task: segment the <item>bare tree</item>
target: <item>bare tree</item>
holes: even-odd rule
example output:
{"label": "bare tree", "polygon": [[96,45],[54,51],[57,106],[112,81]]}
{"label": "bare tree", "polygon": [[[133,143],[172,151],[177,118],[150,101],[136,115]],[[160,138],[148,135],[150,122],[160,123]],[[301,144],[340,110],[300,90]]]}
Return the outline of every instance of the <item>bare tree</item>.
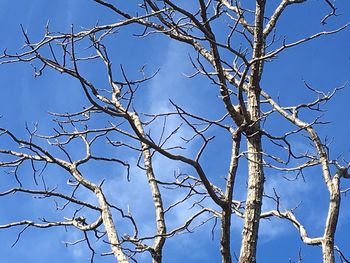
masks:
{"label": "bare tree", "polygon": [[[328,141],[323,141],[317,130],[320,124],[325,124],[316,113],[322,112],[323,107],[344,85],[329,92],[318,91],[305,81],[304,85],[316,98],[310,102],[302,102],[293,106],[286,106],[267,92],[272,89],[262,82],[266,65],[287,50],[313,40],[345,30],[349,23],[327,31],[323,30],[293,41],[280,37],[277,28],[281,17],[294,5],[302,9],[307,0],[282,0],[275,8],[264,0],[256,0],[255,5],[226,0],[208,1],[200,0],[184,5],[168,0],[158,1],[146,0],[128,4],[130,11],[110,1],[94,0],[96,5],[110,10],[117,18],[115,23],[99,25],[83,30],[74,25],[68,33],[51,32],[48,24],[41,39],[34,41],[23,27],[25,46],[19,54],[5,51],[1,58],[1,64],[21,62],[31,64],[38,78],[50,69],[76,80],[83,91],[87,104],[81,111],[72,113],[52,113],[56,127],[51,135],[42,135],[35,126],[26,128],[29,138],[23,139],[5,128],[0,128],[2,140],[12,142],[11,147],[1,148],[1,167],[12,173],[18,185],[1,192],[0,196],[23,193],[48,199],[58,199],[56,209],[62,212],[62,218],[56,221],[43,218],[39,221],[25,220],[0,225],[1,229],[23,226],[16,241],[27,228],[71,227],[83,232],[84,238],[74,243],[85,241],[91,252],[91,262],[98,253],[90,239],[101,240],[109,245],[111,251],[101,255],[113,255],[118,262],[137,261],[140,253],[148,252],[154,262],[162,262],[164,245],[167,240],[182,232],[191,232],[210,221],[220,221],[220,250],[223,263],[233,262],[232,250],[240,245],[231,243],[232,215],[244,219],[238,263],[255,263],[260,219],[274,217],[287,220],[295,227],[304,244],[321,246],[324,262],[335,262],[334,250],[346,260],[344,254],[335,245],[335,235],[340,209],[341,194],[340,181],[349,177],[350,162],[330,159]],[[193,48],[189,60],[195,71],[188,78],[203,77],[217,89],[217,94],[225,110],[223,115],[213,119],[196,112],[191,111],[171,100],[172,112],[145,112],[135,102],[141,89],[156,77],[158,71],[148,74],[144,67],[140,71],[140,77],[131,77],[124,67],[113,64],[108,39],[116,37],[115,31],[130,26],[140,39],[159,34]],[[282,211],[280,194],[275,190],[272,196],[264,192],[265,175],[276,172],[298,176],[315,167],[320,167],[323,180],[329,193],[329,207],[323,235],[311,239],[292,207]],[[154,234],[144,234],[140,222],[122,205],[113,203],[105,189],[108,179],[89,174],[86,168],[100,162],[125,167],[125,177],[132,182],[135,167],[141,170],[147,179],[154,207]],[[202,160],[215,136],[229,136],[231,155],[223,185],[206,171]],[[176,171],[172,177],[157,174],[152,161],[157,157],[170,160],[188,172]],[[66,184],[50,188],[43,177],[48,166],[70,174]],[[236,178],[239,173],[239,164],[247,166],[246,200],[236,200],[234,193]],[[184,205],[192,207],[191,213],[180,225],[170,228],[166,217]],[[92,80],[84,70],[84,65],[97,62],[105,68],[98,73],[106,81],[103,88]],[[336,19],[338,12],[332,1],[323,0],[330,13],[323,14],[320,24],[324,25]],[[265,123],[275,118],[288,123],[291,128],[278,135]],[[27,187],[18,174],[29,163],[33,171],[34,188]],[[306,140],[312,144],[311,150],[303,153],[298,152],[291,141]],[[261,211],[264,196],[275,202],[276,208],[270,211]],[[185,152],[186,144],[197,149],[195,155]],[[180,198],[166,201],[173,193],[182,193]],[[87,192],[91,198],[81,199],[81,193]],[[173,127],[168,125],[169,120],[178,124]],[[115,150],[118,154],[111,154],[107,148]],[[63,216],[69,210],[71,217]],[[190,131],[184,136],[183,129]],[[135,156],[135,163],[129,156]],[[279,151],[271,151],[274,146]]]}

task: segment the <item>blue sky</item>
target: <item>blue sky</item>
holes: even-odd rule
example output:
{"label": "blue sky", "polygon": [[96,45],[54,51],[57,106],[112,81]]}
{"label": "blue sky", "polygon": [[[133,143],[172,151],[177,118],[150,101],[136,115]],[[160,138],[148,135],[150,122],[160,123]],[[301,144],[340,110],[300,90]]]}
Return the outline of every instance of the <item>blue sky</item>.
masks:
{"label": "blue sky", "polygon": [[[187,55],[194,52],[187,46],[171,41],[159,35],[140,39],[132,36],[135,30],[131,27],[120,31],[108,41],[111,58],[116,65],[122,64],[130,76],[137,76],[137,70],[145,64],[148,74],[160,68],[159,74],[145,85],[136,100],[136,105],[150,113],[171,110],[169,98],[188,110],[215,119],[225,111],[217,98],[217,89],[203,78],[188,79],[183,76],[193,71]],[[345,83],[350,77],[350,28],[336,35],[325,37],[287,51],[266,65],[262,82],[267,91],[285,105],[300,103],[314,98],[310,92],[305,91],[303,80],[324,91],[330,90]],[[25,125],[38,122],[41,133],[51,133],[53,125],[47,112],[64,112],[77,111],[87,104],[78,83],[65,76],[48,71],[41,78],[34,78],[32,68],[26,63],[0,66],[1,89],[0,104],[0,125],[25,138]],[[115,16],[108,11],[87,0],[62,0],[58,1],[32,0],[0,1],[0,49],[16,52],[21,48],[24,42],[19,24],[24,26],[33,40],[39,40],[49,19],[52,31],[69,31],[72,23],[77,29],[115,21]],[[22,262],[88,262],[89,252],[84,244],[66,248],[61,241],[73,241],[82,237],[78,232],[56,229],[44,230],[28,229],[14,248],[10,248],[20,228],[0,231],[0,251],[3,263]],[[267,170],[265,192],[271,194],[274,187],[281,194],[283,207],[290,208],[302,203],[296,212],[312,236],[322,235],[327,206],[327,192],[318,169],[310,169],[305,176],[306,182],[299,180],[292,182],[284,181],[281,174]],[[107,177],[106,190],[110,198],[125,209],[129,206],[136,218],[141,222],[144,233],[152,232],[152,205],[144,176],[137,168],[132,169],[132,183],[127,183],[120,167],[106,167],[102,164],[94,163],[86,168],[86,173],[97,181]],[[303,262],[321,262],[321,248],[303,245],[295,229],[287,222],[273,219],[263,221],[260,231],[258,254],[259,262],[288,262],[289,257],[297,262],[298,250],[302,250]],[[321,26],[319,22],[323,13],[314,9],[326,9],[322,0],[311,0],[305,5],[291,8],[281,19],[279,34],[288,36],[287,41],[292,41],[318,31],[334,29],[350,20],[350,3],[345,0],[336,1],[341,16],[330,18],[328,25]],[[194,233],[181,235],[167,241],[164,253],[164,262],[220,262],[219,231],[215,231],[215,239],[211,240],[211,222]],[[331,121],[330,125],[319,127],[320,136],[332,138],[331,155],[334,159],[341,154],[350,160],[350,130],[348,105],[350,97],[350,90],[348,86],[325,106],[324,120]],[[42,210],[48,218],[60,218],[52,202],[24,198],[24,196],[0,198],[0,224],[30,218],[34,220],[44,215]],[[227,136],[217,136],[214,143],[209,146],[203,160],[203,167],[218,185],[223,185],[230,149]],[[350,257],[349,229],[350,225],[349,198],[344,197],[338,227],[336,244]],[[160,178],[171,176],[174,170],[180,168],[191,173],[189,169],[157,155],[154,161],[156,171]],[[51,167],[46,173],[48,183],[53,186],[64,184],[69,175]],[[232,251],[238,254],[242,221],[233,216]],[[169,219],[170,225],[175,226],[186,216],[191,213],[185,206],[173,212]],[[237,199],[244,199],[245,168],[241,168],[235,193]],[[278,134],[291,127],[277,118],[265,125]],[[94,82],[101,83],[105,81],[96,71],[94,66],[84,66],[84,72]],[[0,191],[4,191],[16,182],[6,174],[0,173]],[[30,166],[21,169],[20,178],[26,183],[33,185]],[[304,139],[292,143],[301,151],[310,149]],[[184,154],[194,155],[196,145],[189,145]],[[95,262],[113,262],[113,257],[100,257]],[[187,136],[191,132],[184,127],[178,136]],[[267,199],[263,209],[274,208]],[[167,204],[178,197],[165,197]],[[102,125],[102,120],[94,120],[93,125]],[[83,198],[93,198],[86,193],[80,193]],[[169,131],[177,125],[169,122]],[[137,161],[134,155],[130,157],[132,164]],[[2,142],[0,147],[8,146],[7,142]],[[130,1],[129,9],[137,1]],[[341,186],[346,187],[350,184],[345,181]],[[307,119],[315,116],[304,114]],[[111,178],[111,170],[117,175]],[[147,257],[139,261],[149,262]],[[82,152],[76,151],[77,157]]]}

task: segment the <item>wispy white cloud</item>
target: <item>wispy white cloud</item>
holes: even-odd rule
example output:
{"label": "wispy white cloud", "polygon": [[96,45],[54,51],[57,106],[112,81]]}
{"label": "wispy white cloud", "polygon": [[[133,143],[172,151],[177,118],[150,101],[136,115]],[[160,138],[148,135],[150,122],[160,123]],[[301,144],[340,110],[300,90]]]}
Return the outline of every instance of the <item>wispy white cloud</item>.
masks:
{"label": "wispy white cloud", "polygon": [[150,106],[149,111],[153,113],[158,112],[167,111],[172,108],[169,102],[169,98],[176,101],[187,102],[186,106],[189,107],[191,104],[191,100],[195,99],[191,93],[191,88],[187,85],[185,77],[181,74],[187,72],[191,69],[188,59],[188,47],[174,42],[170,42],[164,54],[159,54],[164,56],[164,61],[160,68],[159,74],[151,81],[149,91],[148,102]]}
{"label": "wispy white cloud", "polygon": [[[180,73],[189,71],[190,67],[185,46],[172,43],[169,43],[169,46],[165,54],[159,54],[164,57],[163,62],[160,66],[161,72],[150,82],[148,95],[146,98],[148,102],[146,112],[157,113],[174,111],[173,107],[169,102],[169,98],[175,101],[188,102],[194,98],[186,85],[185,77]],[[111,200],[120,205],[126,210],[130,210],[139,223],[140,233],[144,235],[151,235],[155,234],[154,205],[152,201],[152,195],[147,180],[145,172],[135,166],[131,170],[131,182],[116,180],[105,186],[106,191],[109,193]],[[155,154],[153,160],[153,166],[157,179],[165,181],[174,181],[174,171],[178,169],[186,169],[186,166],[179,162],[167,159],[166,157]],[[178,227],[196,211],[196,209],[189,209],[191,204],[187,203],[174,208],[169,214],[167,218],[168,230]],[[184,197],[184,191],[176,191],[167,190],[162,188],[161,190],[165,206],[166,207]],[[169,141],[169,145],[179,145],[185,143],[180,137],[189,137],[191,130],[183,126],[174,137]],[[165,130],[165,136],[170,133],[181,123],[179,118],[169,117],[166,123]],[[152,130],[152,135],[158,139],[163,128],[163,121],[158,121],[146,128]],[[180,153],[186,155],[191,155],[193,149],[191,144],[186,144],[187,148]],[[190,109],[192,104],[186,103],[186,109]],[[132,159],[132,163],[136,163],[136,159]],[[182,95],[186,93],[186,98]]]}
{"label": "wispy white cloud", "polygon": [[[274,190],[280,197],[280,210],[283,211],[295,208],[303,201],[302,199],[305,193],[309,192],[311,188],[310,184],[305,183],[301,178],[294,181],[289,181],[284,178],[282,174],[278,174],[274,175],[271,174],[267,179],[265,186],[264,192],[269,196],[274,197]],[[260,224],[259,235],[263,237],[262,241],[267,242],[275,238],[288,233],[291,229],[283,219],[277,219],[273,219],[267,220],[262,219]],[[274,200],[264,197],[263,202],[262,211],[268,211],[276,209],[276,203]]]}

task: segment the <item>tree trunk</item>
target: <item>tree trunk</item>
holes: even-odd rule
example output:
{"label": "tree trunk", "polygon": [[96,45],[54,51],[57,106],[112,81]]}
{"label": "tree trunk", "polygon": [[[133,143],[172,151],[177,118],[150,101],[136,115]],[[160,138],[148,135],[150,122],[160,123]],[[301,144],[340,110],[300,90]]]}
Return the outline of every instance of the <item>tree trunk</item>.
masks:
{"label": "tree trunk", "polygon": [[[152,263],[162,263],[162,252],[165,241],[166,227],[164,213],[163,203],[160,191],[153,169],[151,154],[150,150],[148,145],[142,142],[141,143],[141,147],[142,153],[144,160],[144,165],[148,181],[152,194],[153,201],[155,208],[155,212],[157,232],[157,236],[154,241],[153,248],[154,252],[151,253],[152,257]],[[142,124],[139,117],[136,113],[129,113],[139,133],[145,138],[145,135]]]}
{"label": "tree trunk", "polygon": [[231,158],[228,176],[226,186],[226,196],[225,201],[226,205],[222,207],[221,222],[221,236],[220,245],[221,245],[220,249],[222,257],[222,263],[232,263],[231,250],[231,244],[230,240],[231,236],[230,229],[231,231],[232,206],[233,192],[235,180],[237,172],[239,157],[239,153],[241,141],[241,130],[236,131],[231,131],[233,143],[232,146]]}
{"label": "tree trunk", "polygon": [[261,137],[259,133],[248,138],[248,151],[249,165],[248,170],[249,174],[248,183],[248,187],[244,220],[244,223],[242,235],[242,242],[239,263],[252,263],[256,262],[256,250],[261,209],[263,192],[264,176],[262,164],[261,143]]}
{"label": "tree trunk", "polygon": [[231,263],[232,261],[230,247],[230,243],[231,215],[232,211],[230,203],[227,208],[226,206],[222,211],[221,226],[221,236],[220,245],[221,245],[220,249],[222,257],[222,263]]}
{"label": "tree trunk", "polygon": [[322,243],[322,249],[323,259],[323,263],[333,263],[335,262],[334,255],[334,239],[330,238],[326,238]]}
{"label": "tree trunk", "polygon": [[338,175],[335,175],[332,181],[333,184],[332,191],[330,194],[330,200],[327,219],[326,224],[325,230],[324,237],[322,244],[323,263],[335,263],[334,252],[334,238],[338,220],[339,215],[340,201],[341,203],[339,184],[339,179]]}
{"label": "tree trunk", "polygon": [[110,243],[112,251],[117,260],[118,263],[128,263],[129,261],[127,257],[124,253],[122,249],[112,217],[112,215],[110,211],[104,195],[101,190],[102,189],[96,188],[95,193],[98,199],[102,212],[102,218],[108,238],[108,240]]}
{"label": "tree trunk", "polygon": [[[252,65],[252,66],[248,91],[248,105],[247,110],[250,116],[250,120],[246,129],[247,138],[248,160],[248,186],[245,212],[239,263],[252,263],[256,262],[256,249],[257,245],[259,224],[261,211],[263,191],[264,179],[262,153],[262,146],[260,128],[260,82],[262,71],[262,61],[258,61]],[[265,4],[265,0],[257,0],[256,3],[255,24],[254,31],[254,43],[253,58],[260,58],[264,53],[264,48],[263,25]]]}

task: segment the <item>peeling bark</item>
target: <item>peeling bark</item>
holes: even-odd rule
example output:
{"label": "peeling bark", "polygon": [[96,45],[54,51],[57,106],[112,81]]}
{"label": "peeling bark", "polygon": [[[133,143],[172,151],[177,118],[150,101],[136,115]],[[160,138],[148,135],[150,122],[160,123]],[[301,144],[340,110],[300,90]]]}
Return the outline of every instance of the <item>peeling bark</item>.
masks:
{"label": "peeling bark", "polygon": [[[246,208],[244,216],[244,222],[240,254],[239,263],[252,263],[256,262],[256,252],[258,236],[259,225],[261,210],[263,194],[264,178],[262,152],[262,147],[260,127],[260,82],[262,71],[263,62],[259,61],[254,63],[251,70],[250,81],[247,94],[248,98],[248,105],[247,110],[250,116],[250,119],[246,130],[247,136],[248,162],[248,185],[246,203]],[[265,5],[265,1],[262,0],[256,2],[255,24],[254,33],[254,43],[253,58],[257,58],[263,55],[264,51],[263,24]]]}

